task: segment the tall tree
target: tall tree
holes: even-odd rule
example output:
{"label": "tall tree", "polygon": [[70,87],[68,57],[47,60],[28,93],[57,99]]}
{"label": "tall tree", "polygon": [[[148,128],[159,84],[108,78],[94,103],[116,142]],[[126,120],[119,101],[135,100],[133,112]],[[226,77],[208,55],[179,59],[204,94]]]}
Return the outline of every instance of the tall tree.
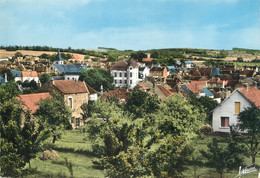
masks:
{"label": "tall tree", "polygon": [[103,90],[106,91],[116,88],[115,87],[113,84],[113,77],[110,73],[109,71],[101,69],[83,69],[80,73],[80,80],[84,81],[87,83],[97,91],[101,91],[101,85],[103,86]]}
{"label": "tall tree", "polygon": [[63,97],[57,94],[53,94],[53,98],[42,100],[39,104],[39,108],[34,115],[37,117],[37,120],[40,125],[39,131],[40,130],[41,131],[46,129],[50,133],[53,138],[53,144],[61,135],[63,130],[68,127],[70,126],[71,115],[71,111],[69,107],[65,105],[63,98]]}
{"label": "tall tree", "polygon": [[[41,138],[43,134],[39,132],[38,128],[35,123],[31,121],[30,113],[26,112],[23,118],[22,115],[22,108],[20,103],[14,98],[17,94],[17,90],[15,84],[10,83],[5,86],[0,86],[0,93],[1,97],[0,108],[0,132],[1,136],[0,140],[1,144],[1,150],[0,155],[1,157],[0,162],[0,166],[4,175],[7,176],[16,176],[20,173],[20,169],[25,166],[26,163],[30,163],[30,159],[34,158],[39,149],[40,144],[44,140]],[[4,96],[3,92],[4,90]]]}
{"label": "tall tree", "polygon": [[260,149],[259,145],[260,141],[259,139],[260,137],[260,109],[255,106],[251,106],[253,107],[247,108],[239,114],[239,122],[238,126],[240,130],[248,133],[248,135],[249,139],[245,140],[247,141],[247,145],[249,148],[252,160],[252,164],[256,163],[255,162],[256,155],[257,155]]}
{"label": "tall tree", "polygon": [[126,99],[125,108],[128,111],[132,114],[137,118],[140,117],[144,117],[145,114],[148,114],[156,112],[159,108],[159,102],[160,104],[158,97],[155,95],[151,95],[143,91],[138,87],[135,87],[130,93],[129,97]]}

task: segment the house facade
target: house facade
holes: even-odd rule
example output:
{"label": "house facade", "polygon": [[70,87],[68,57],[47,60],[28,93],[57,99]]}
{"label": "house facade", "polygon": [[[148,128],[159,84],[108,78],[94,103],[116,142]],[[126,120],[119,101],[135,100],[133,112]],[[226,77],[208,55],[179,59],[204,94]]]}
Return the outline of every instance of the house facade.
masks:
{"label": "house facade", "polygon": [[41,91],[54,91],[59,93],[64,97],[64,101],[67,106],[72,109],[72,117],[74,118],[71,122],[72,127],[75,128],[84,125],[84,123],[81,119],[82,117],[81,113],[82,113],[81,105],[85,103],[88,103],[89,97],[89,91],[85,83],[86,82],[77,82],[73,80],[59,80],[55,81],[51,80],[44,84],[40,90]]}
{"label": "house facade", "polygon": [[229,126],[238,124],[238,117],[239,113],[243,111],[245,109],[252,106],[252,105],[256,105],[259,109],[260,107],[260,90],[254,87],[247,87],[245,88],[240,88],[236,90],[213,110],[212,125],[213,131],[216,132],[230,132],[230,130]]}
{"label": "house facade", "polygon": [[36,71],[22,71],[21,74],[21,82],[23,82],[27,80],[29,82],[33,80],[37,83],[39,82],[39,79]]}
{"label": "house facade", "polygon": [[133,88],[138,84],[139,80],[139,70],[137,62],[135,60],[131,60],[129,61],[119,61],[114,64],[111,68],[111,74],[114,78],[114,83],[116,87],[121,88]]}

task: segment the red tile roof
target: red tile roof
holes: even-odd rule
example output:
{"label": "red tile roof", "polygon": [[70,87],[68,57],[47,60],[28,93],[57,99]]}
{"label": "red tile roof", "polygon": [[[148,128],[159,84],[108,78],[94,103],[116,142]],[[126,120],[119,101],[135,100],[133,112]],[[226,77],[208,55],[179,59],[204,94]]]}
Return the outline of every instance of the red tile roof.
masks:
{"label": "red tile roof", "polygon": [[206,87],[207,85],[207,81],[191,81],[192,86],[193,85],[197,85],[196,84],[200,87]]}
{"label": "red tile roof", "polygon": [[37,72],[35,71],[22,71],[21,74],[23,77],[38,77]]}
{"label": "red tile roof", "polygon": [[86,87],[85,82],[76,82],[73,80],[58,80],[54,81],[49,81],[54,83],[52,84],[63,93],[65,94],[78,93],[89,93],[87,86]]}
{"label": "red tile roof", "polygon": [[146,58],[142,59],[142,62],[146,62],[144,63],[148,62],[146,63],[151,62],[152,62],[152,58]]}
{"label": "red tile roof", "polygon": [[249,85],[247,90],[244,88],[239,88],[239,90],[243,93],[246,98],[247,98],[253,103],[260,109],[260,90],[258,88],[250,86]]}
{"label": "red tile roof", "polygon": [[44,99],[50,98],[52,97],[50,93],[36,93],[36,94],[20,95],[17,97],[15,98],[20,101],[21,101],[24,107],[24,109],[28,109],[29,110],[33,113],[35,113],[38,108],[39,108],[38,103],[42,100],[46,100]]}
{"label": "red tile roof", "polygon": [[144,90],[148,89],[141,83],[139,83],[139,86]]}
{"label": "red tile roof", "polygon": [[111,98],[109,99],[116,97],[114,98],[121,99],[126,99],[128,97],[128,93],[126,89],[118,89],[114,90],[111,90],[107,92],[106,92],[102,95],[101,99],[106,99]]}
{"label": "red tile roof", "polygon": [[165,88],[161,85],[157,85],[157,86],[160,90],[162,94],[166,97],[167,97],[173,94],[171,91]]}
{"label": "red tile roof", "polygon": [[194,84],[186,84],[185,86],[194,94],[200,93],[204,93],[204,91],[196,84],[192,85]]}

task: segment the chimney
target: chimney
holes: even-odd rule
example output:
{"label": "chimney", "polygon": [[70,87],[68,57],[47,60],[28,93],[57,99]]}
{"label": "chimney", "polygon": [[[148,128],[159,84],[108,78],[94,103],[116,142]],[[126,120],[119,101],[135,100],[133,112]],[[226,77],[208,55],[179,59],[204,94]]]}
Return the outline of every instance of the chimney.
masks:
{"label": "chimney", "polygon": [[8,82],[7,77],[7,73],[5,73],[5,83],[7,83]]}

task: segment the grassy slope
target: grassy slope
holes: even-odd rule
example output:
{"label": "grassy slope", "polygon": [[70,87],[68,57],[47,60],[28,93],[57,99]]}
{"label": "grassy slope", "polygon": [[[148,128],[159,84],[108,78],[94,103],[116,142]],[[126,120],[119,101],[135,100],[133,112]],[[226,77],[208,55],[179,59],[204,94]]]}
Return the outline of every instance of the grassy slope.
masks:
{"label": "grassy slope", "polygon": [[[86,134],[81,133],[80,130],[72,130],[70,131],[66,131],[61,140],[57,141],[54,146],[54,148],[57,152],[59,154],[59,158],[55,160],[50,160],[44,161],[39,158],[41,154],[40,152],[36,158],[31,161],[32,168],[37,168],[38,174],[31,175],[28,177],[69,177],[70,175],[68,168],[64,165],[64,158],[67,158],[69,162],[71,162],[73,166],[74,177],[78,178],[85,177],[106,177],[103,170],[96,169],[93,167],[92,160],[99,159],[91,155],[91,142],[82,140],[86,137]],[[196,166],[192,165],[188,166],[184,173],[184,177],[192,177],[196,175],[200,177],[209,178],[219,177],[214,168],[210,168],[205,166],[205,161],[201,158],[199,150],[204,149],[202,150],[207,150],[207,143],[211,142],[212,136],[201,136],[196,140],[192,143],[194,148],[194,154],[200,163],[201,164],[195,164]],[[238,169],[229,173],[225,173],[223,177],[234,177],[238,174]],[[257,177],[257,172],[255,172],[242,177],[248,178],[253,177]],[[260,155],[257,156],[256,162],[260,167]],[[220,140],[224,142],[226,138],[224,137],[216,137]],[[245,164],[250,165],[250,158],[247,158]],[[46,143],[51,145],[51,140],[48,140]]]}
{"label": "grassy slope", "polygon": [[[90,151],[91,149],[91,141],[84,141],[85,135],[78,130],[72,130],[70,131],[66,131],[61,140],[57,141],[54,146],[54,150],[56,150],[59,156],[59,158],[55,160],[48,160],[44,161],[40,159],[41,153],[38,154],[36,158],[31,161],[32,168],[37,168],[37,170],[40,173],[36,175],[32,175],[29,177],[62,177],[60,176],[69,177],[70,175],[68,168],[64,165],[66,157],[70,163],[71,162],[73,166],[73,175],[78,178],[83,177],[104,177],[104,171],[92,168],[92,160],[98,159],[96,157],[92,156]],[[48,140],[47,143],[51,143],[51,140]]]}

